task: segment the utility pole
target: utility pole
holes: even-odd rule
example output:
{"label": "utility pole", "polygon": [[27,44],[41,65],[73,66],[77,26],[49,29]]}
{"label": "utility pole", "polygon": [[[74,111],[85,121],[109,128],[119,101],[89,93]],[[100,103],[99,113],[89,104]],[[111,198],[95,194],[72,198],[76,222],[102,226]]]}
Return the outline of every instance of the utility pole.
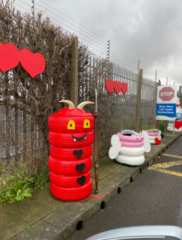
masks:
{"label": "utility pole", "polygon": [[168,86],[168,77],[166,77],[166,86]]}

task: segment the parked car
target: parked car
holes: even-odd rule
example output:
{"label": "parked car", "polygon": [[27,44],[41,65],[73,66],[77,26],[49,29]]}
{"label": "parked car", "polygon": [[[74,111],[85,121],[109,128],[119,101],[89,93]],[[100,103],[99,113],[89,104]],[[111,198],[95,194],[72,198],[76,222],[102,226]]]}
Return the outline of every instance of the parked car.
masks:
{"label": "parked car", "polygon": [[181,208],[178,222],[178,226],[143,226],[131,227],[121,228],[104,232],[93,236],[89,238],[85,240],[134,240],[153,240],[151,239],[160,240],[164,239],[167,240],[182,240],[182,205]]}

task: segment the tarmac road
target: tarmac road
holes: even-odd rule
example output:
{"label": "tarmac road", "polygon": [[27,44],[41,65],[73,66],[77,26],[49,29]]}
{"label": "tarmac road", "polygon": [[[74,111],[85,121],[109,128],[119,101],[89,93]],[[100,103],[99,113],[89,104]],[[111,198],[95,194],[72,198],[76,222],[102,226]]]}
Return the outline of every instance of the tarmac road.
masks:
{"label": "tarmac road", "polygon": [[[164,155],[150,167],[142,172],[133,182],[123,189],[121,193],[112,198],[104,209],[100,211],[96,214],[84,224],[82,229],[74,233],[68,240],[83,240],[95,234],[112,229],[124,227],[144,225],[177,225],[180,208],[182,201],[182,138],[179,138],[169,149],[165,151]],[[164,164],[157,167],[154,164],[160,164]],[[175,157],[171,157],[172,155],[176,155]],[[163,156],[169,154],[170,156]]]}

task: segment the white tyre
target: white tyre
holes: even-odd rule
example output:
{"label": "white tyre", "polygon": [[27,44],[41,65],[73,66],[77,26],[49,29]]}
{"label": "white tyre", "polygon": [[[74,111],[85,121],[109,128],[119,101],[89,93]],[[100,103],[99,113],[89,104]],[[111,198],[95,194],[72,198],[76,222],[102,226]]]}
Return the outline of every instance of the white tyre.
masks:
{"label": "white tyre", "polygon": [[135,166],[141,165],[145,162],[145,158],[144,155],[132,157],[122,155],[118,155],[115,160],[120,163],[123,164]]}
{"label": "white tyre", "polygon": [[149,141],[155,141],[155,138],[157,138],[157,136],[150,136],[149,139]]}
{"label": "white tyre", "polygon": [[[173,127],[169,127],[168,125],[167,130],[173,132]],[[182,128],[178,129],[175,128],[175,132],[181,132],[182,130]]]}
{"label": "white tyre", "polygon": [[156,144],[155,140],[156,139],[152,140],[149,139],[150,144]]}
{"label": "white tyre", "polygon": [[130,147],[126,147],[122,146],[121,149],[120,153],[118,153],[126,156],[140,156],[144,154],[144,146],[140,147],[132,147],[134,148]]}

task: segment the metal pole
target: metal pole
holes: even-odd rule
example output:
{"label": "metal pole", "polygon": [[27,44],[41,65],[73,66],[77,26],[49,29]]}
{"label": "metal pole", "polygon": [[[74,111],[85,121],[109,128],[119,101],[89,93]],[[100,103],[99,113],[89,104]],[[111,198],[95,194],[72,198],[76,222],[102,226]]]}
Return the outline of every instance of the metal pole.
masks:
{"label": "metal pole", "polygon": [[111,67],[109,63],[110,57],[110,40],[106,41],[108,42],[107,45],[107,67],[108,79],[110,76],[111,71],[110,67]]}
{"label": "metal pole", "polygon": [[32,10],[33,20],[35,17],[35,4],[34,0],[32,0]]}
{"label": "metal pole", "polygon": [[166,86],[168,86],[168,77],[166,77]]}
{"label": "metal pole", "polygon": [[110,52],[110,40],[108,40],[107,49],[107,60],[109,64]]}
{"label": "metal pole", "polygon": [[155,70],[155,82],[157,82],[157,70]]}
{"label": "metal pole", "polygon": [[138,60],[137,67],[137,78],[136,87],[135,92],[136,90],[136,96],[138,92],[138,84],[139,78],[140,64],[140,60]]}
{"label": "metal pole", "polygon": [[95,90],[95,111],[94,115],[95,121],[95,127],[94,131],[95,133],[94,150],[94,155],[95,171],[95,192],[97,195],[98,191],[98,171],[99,163],[98,165],[99,157],[98,138],[98,93],[96,88]]}

